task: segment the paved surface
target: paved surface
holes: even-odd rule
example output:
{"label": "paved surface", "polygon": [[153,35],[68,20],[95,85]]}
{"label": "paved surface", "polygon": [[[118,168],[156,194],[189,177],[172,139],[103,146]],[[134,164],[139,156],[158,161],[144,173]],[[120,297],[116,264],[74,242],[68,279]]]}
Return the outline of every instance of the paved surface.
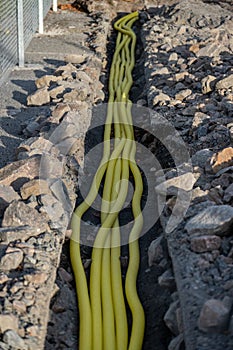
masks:
{"label": "paved surface", "polygon": [[44,27],[44,35],[35,35],[26,51],[25,58],[25,68],[15,67],[0,88],[0,167],[4,166],[15,159],[15,148],[23,141],[23,136],[21,132],[24,126],[32,118],[40,114],[50,115],[50,106],[36,107],[27,107],[26,102],[27,96],[36,90],[35,79],[52,72],[57,67],[64,63],[64,56],[73,53],[80,54],[84,52],[91,53],[87,43],[88,33],[88,28],[91,24],[91,18],[84,13],[79,12],[59,11],[57,13],[49,12],[45,20]]}

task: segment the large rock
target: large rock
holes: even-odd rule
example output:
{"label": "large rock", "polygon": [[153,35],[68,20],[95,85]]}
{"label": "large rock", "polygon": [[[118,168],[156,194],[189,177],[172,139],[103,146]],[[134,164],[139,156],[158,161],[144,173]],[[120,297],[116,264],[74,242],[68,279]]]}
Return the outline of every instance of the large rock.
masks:
{"label": "large rock", "polygon": [[37,227],[33,227],[26,225],[25,226],[9,227],[1,227],[0,230],[0,242],[9,243],[18,240],[22,241],[26,241],[28,239],[33,236],[36,236],[40,234],[40,230],[37,229]]}
{"label": "large rock", "polygon": [[83,87],[82,89],[75,89],[70,92],[65,93],[63,97],[63,102],[66,103],[70,103],[78,101],[84,101],[86,100],[88,95],[88,91],[87,87]]}
{"label": "large rock", "polygon": [[11,349],[20,350],[27,350],[28,348],[28,347],[25,343],[25,342],[16,332],[12,330],[9,330],[5,332],[3,337],[3,341],[11,347]]}
{"label": "large rock", "polygon": [[230,302],[225,302],[220,300],[214,299],[208,299],[204,304],[201,311],[200,316],[198,320],[198,328],[204,332],[221,332],[227,329],[228,322],[229,320],[232,303],[232,301]]}
{"label": "large rock", "polygon": [[40,78],[36,79],[35,83],[37,88],[40,89],[40,88],[49,87],[51,83],[52,81],[53,83],[58,81],[62,78],[54,75],[45,75]]}
{"label": "large rock", "polygon": [[51,142],[51,141],[40,136],[41,137],[31,137],[28,139],[23,141],[19,146],[17,150],[20,152],[26,151],[29,152],[33,151],[37,152],[36,154],[50,153],[54,154],[58,154],[54,146]]}
{"label": "large rock", "polygon": [[14,200],[16,200],[20,198],[18,194],[14,190],[11,186],[0,185],[0,216],[1,216],[8,205]]}
{"label": "large rock", "polygon": [[184,341],[184,337],[183,334],[180,334],[177,336],[169,343],[168,350],[178,350],[182,349],[181,347]]}
{"label": "large rock", "polygon": [[41,158],[39,156],[35,156],[30,158],[14,162],[8,165],[1,169],[0,170],[0,184],[3,185],[10,185],[14,183],[13,188],[15,188],[15,184],[16,180],[23,178],[30,179],[32,179],[39,176],[39,172],[40,162]]}
{"label": "large rock", "polygon": [[233,223],[233,208],[229,205],[214,205],[209,207],[208,207],[201,212],[196,215],[188,221],[185,227],[189,235],[218,235],[222,236],[228,231]]}
{"label": "large rock", "polygon": [[3,333],[8,330],[13,330],[17,331],[18,329],[18,321],[17,317],[11,314],[1,314],[0,317],[0,332]]}
{"label": "large rock", "polygon": [[84,63],[88,56],[84,54],[69,54],[64,57],[65,62],[73,64],[80,64]]}
{"label": "large rock", "polygon": [[209,159],[210,159],[214,152],[209,149],[201,149],[194,154],[191,159],[192,161],[193,166],[198,166],[202,168],[204,168],[208,160]]}
{"label": "large rock", "polygon": [[37,229],[35,230],[39,233],[45,232],[48,228],[48,216],[44,213],[40,213],[35,209],[28,206],[23,202],[19,201],[13,201],[8,207],[5,211],[3,218],[2,225],[2,227],[13,227],[29,225]]}
{"label": "large rock", "polygon": [[219,236],[213,235],[204,235],[206,236],[192,237],[191,242],[191,247],[192,251],[200,253],[210,251],[219,249],[221,245],[221,239]]}
{"label": "large rock", "polygon": [[52,99],[55,99],[65,91],[65,86],[64,88],[61,84],[60,86],[54,87],[53,89],[49,90],[49,94]]}
{"label": "large rock", "polygon": [[73,64],[69,63],[63,66],[60,66],[56,69],[55,74],[56,76],[60,76],[64,79],[71,78],[69,79],[73,80],[73,76],[75,76],[78,71],[78,70]]}
{"label": "large rock", "polygon": [[48,122],[55,123],[57,123],[58,124],[63,116],[68,112],[70,111],[70,109],[69,105],[62,103],[59,104],[58,103],[52,113],[51,117],[48,118]]}
{"label": "large rock", "polygon": [[196,181],[195,177],[194,176],[191,172],[189,172],[179,176],[169,179],[156,186],[155,189],[157,193],[171,195],[177,194],[177,189],[180,189],[186,191],[191,191]]}
{"label": "large rock", "polygon": [[162,275],[158,277],[158,282],[161,287],[167,288],[172,290],[175,289],[176,285],[174,275],[171,269],[167,269]]}
{"label": "large rock", "polygon": [[151,243],[148,249],[148,265],[151,266],[156,264],[160,262],[164,256],[162,244],[163,236],[159,237],[153,241]]}
{"label": "large rock", "polygon": [[172,302],[169,307],[169,308],[166,313],[164,317],[164,322],[165,322],[167,326],[173,334],[178,335],[179,333],[177,317],[177,311],[179,307],[179,300]]}
{"label": "large rock", "polygon": [[21,195],[21,196],[23,199],[27,199],[32,195],[37,196],[43,194],[49,194],[50,192],[48,184],[46,180],[38,179],[33,179],[23,185],[20,191]]}
{"label": "large rock", "polygon": [[233,184],[230,184],[226,189],[224,193],[224,198],[222,199],[226,202],[230,202],[232,200],[233,196]]}
{"label": "large rock", "polygon": [[17,269],[22,262],[23,260],[23,253],[21,249],[8,247],[6,251],[6,253],[0,260],[0,269],[4,271],[9,271],[15,269]]}
{"label": "large rock", "polygon": [[233,74],[230,74],[229,76],[223,79],[222,79],[216,83],[216,89],[228,89],[233,87]]}
{"label": "large rock", "polygon": [[46,87],[38,89],[36,92],[35,92],[27,97],[27,105],[29,106],[33,105],[34,106],[39,106],[50,103],[50,96],[49,92]]}

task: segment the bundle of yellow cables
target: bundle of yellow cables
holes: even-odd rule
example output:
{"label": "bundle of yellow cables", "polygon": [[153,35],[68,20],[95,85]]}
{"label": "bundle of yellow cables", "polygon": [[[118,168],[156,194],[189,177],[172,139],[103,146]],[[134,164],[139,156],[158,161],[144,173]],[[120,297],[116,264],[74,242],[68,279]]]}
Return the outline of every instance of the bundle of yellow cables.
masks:
{"label": "bundle of yellow cables", "polygon": [[[143,219],[141,211],[141,199],[143,188],[141,174],[135,160],[136,147],[133,130],[131,113],[132,103],[129,99],[128,94],[133,82],[132,73],[135,63],[135,54],[136,36],[132,29],[132,25],[138,18],[138,12],[134,12],[120,19],[115,23],[114,27],[118,32],[116,47],[111,66],[109,84],[109,100],[104,135],[104,143],[103,156],[86,199],[75,209],[72,219],[72,235],[70,245],[70,256],[75,277],[78,299],[80,323],[79,340],[79,350],[140,350],[142,346],[145,324],[144,312],[137,293],[136,283],[140,257],[138,241],[143,224]],[[89,287],[88,285],[80,254],[80,239],[81,219],[83,215],[90,207],[96,198],[99,188],[105,175],[101,209],[101,225],[96,236],[92,252]],[[134,179],[134,192],[132,200],[132,210],[134,218],[133,226],[129,238],[129,262],[124,287],[122,282],[120,257],[121,253],[121,235],[119,221],[119,213],[124,205],[128,191],[129,175],[131,171]],[[129,333],[123,287],[125,290],[125,295],[132,314],[132,326]],[[111,143],[111,132],[114,126],[114,144],[112,150]]]}

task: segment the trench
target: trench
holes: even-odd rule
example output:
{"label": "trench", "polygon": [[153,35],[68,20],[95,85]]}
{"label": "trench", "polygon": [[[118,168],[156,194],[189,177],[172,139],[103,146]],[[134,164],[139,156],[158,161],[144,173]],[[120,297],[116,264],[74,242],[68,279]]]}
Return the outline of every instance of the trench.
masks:
{"label": "trench", "polygon": [[[162,228],[158,220],[145,232],[139,241],[141,258],[139,272],[137,281],[138,293],[144,309],[146,318],[145,333],[142,350],[166,350],[172,338],[172,334],[165,324],[163,318],[172,300],[172,295],[175,291],[175,287],[170,289],[161,287],[158,282],[158,277],[169,268],[171,268],[171,263],[168,253],[165,240],[163,241],[164,257],[160,263],[152,266],[148,266],[148,250],[150,243],[162,234]],[[50,319],[48,324],[45,350],[56,349],[78,349],[78,322],[79,316],[76,298],[75,285],[69,255],[69,238],[67,238],[63,246],[60,263],[56,280],[57,289],[50,303]],[[130,92],[130,98],[134,105],[133,116],[136,120],[134,131],[136,141],[148,150],[152,156],[157,158],[164,168],[170,167],[169,153],[164,157],[165,151],[150,131],[150,117],[147,110],[146,79],[144,75],[144,55],[141,31],[143,20],[136,22],[133,28],[137,36],[136,55],[136,61],[133,73],[134,82]],[[85,137],[85,155],[102,142],[103,137],[104,109],[98,106],[93,109],[91,125]],[[150,158],[144,160],[139,151],[137,158],[143,176],[144,190],[142,201],[143,209],[150,196],[149,215],[156,215],[156,195],[149,195],[150,187],[154,182],[154,174],[150,169]],[[109,36],[107,47],[107,65],[102,73],[101,80],[104,84],[105,102],[108,98],[108,78],[116,40],[116,34],[113,29]],[[86,274],[88,279],[91,260],[91,247],[82,244],[81,249],[82,259],[86,268]],[[99,213],[91,208],[84,216],[84,221],[93,225],[97,225],[99,218]],[[125,280],[128,258],[128,247],[124,245],[121,252],[122,270],[122,279]],[[91,179],[96,170],[87,155],[84,159],[84,174],[88,173]],[[126,225],[131,221],[129,205],[120,215],[121,224]],[[82,202],[83,198],[82,189],[78,188],[76,206]],[[102,111],[100,126],[95,127],[95,118],[99,118],[99,107]],[[131,314],[127,306],[127,313],[129,328],[131,323]],[[69,305],[64,305],[61,300],[66,295]],[[98,153],[96,162],[98,164],[102,153]],[[143,172],[144,167],[148,169],[147,173]],[[119,18],[126,14],[120,13]]]}

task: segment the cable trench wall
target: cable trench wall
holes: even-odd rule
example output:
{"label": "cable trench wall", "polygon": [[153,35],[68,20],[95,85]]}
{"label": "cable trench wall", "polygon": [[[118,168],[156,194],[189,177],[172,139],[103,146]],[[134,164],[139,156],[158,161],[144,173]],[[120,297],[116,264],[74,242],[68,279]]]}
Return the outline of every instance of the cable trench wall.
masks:
{"label": "cable trench wall", "polygon": [[[39,3],[41,3],[43,10],[43,19],[46,15],[54,2],[53,0],[16,0],[6,1],[0,0],[0,79],[2,79],[9,68],[11,68],[20,62],[20,55],[28,46],[34,34],[38,31],[39,25]],[[19,13],[23,14],[19,18]],[[22,6],[21,11],[18,9]]]}

